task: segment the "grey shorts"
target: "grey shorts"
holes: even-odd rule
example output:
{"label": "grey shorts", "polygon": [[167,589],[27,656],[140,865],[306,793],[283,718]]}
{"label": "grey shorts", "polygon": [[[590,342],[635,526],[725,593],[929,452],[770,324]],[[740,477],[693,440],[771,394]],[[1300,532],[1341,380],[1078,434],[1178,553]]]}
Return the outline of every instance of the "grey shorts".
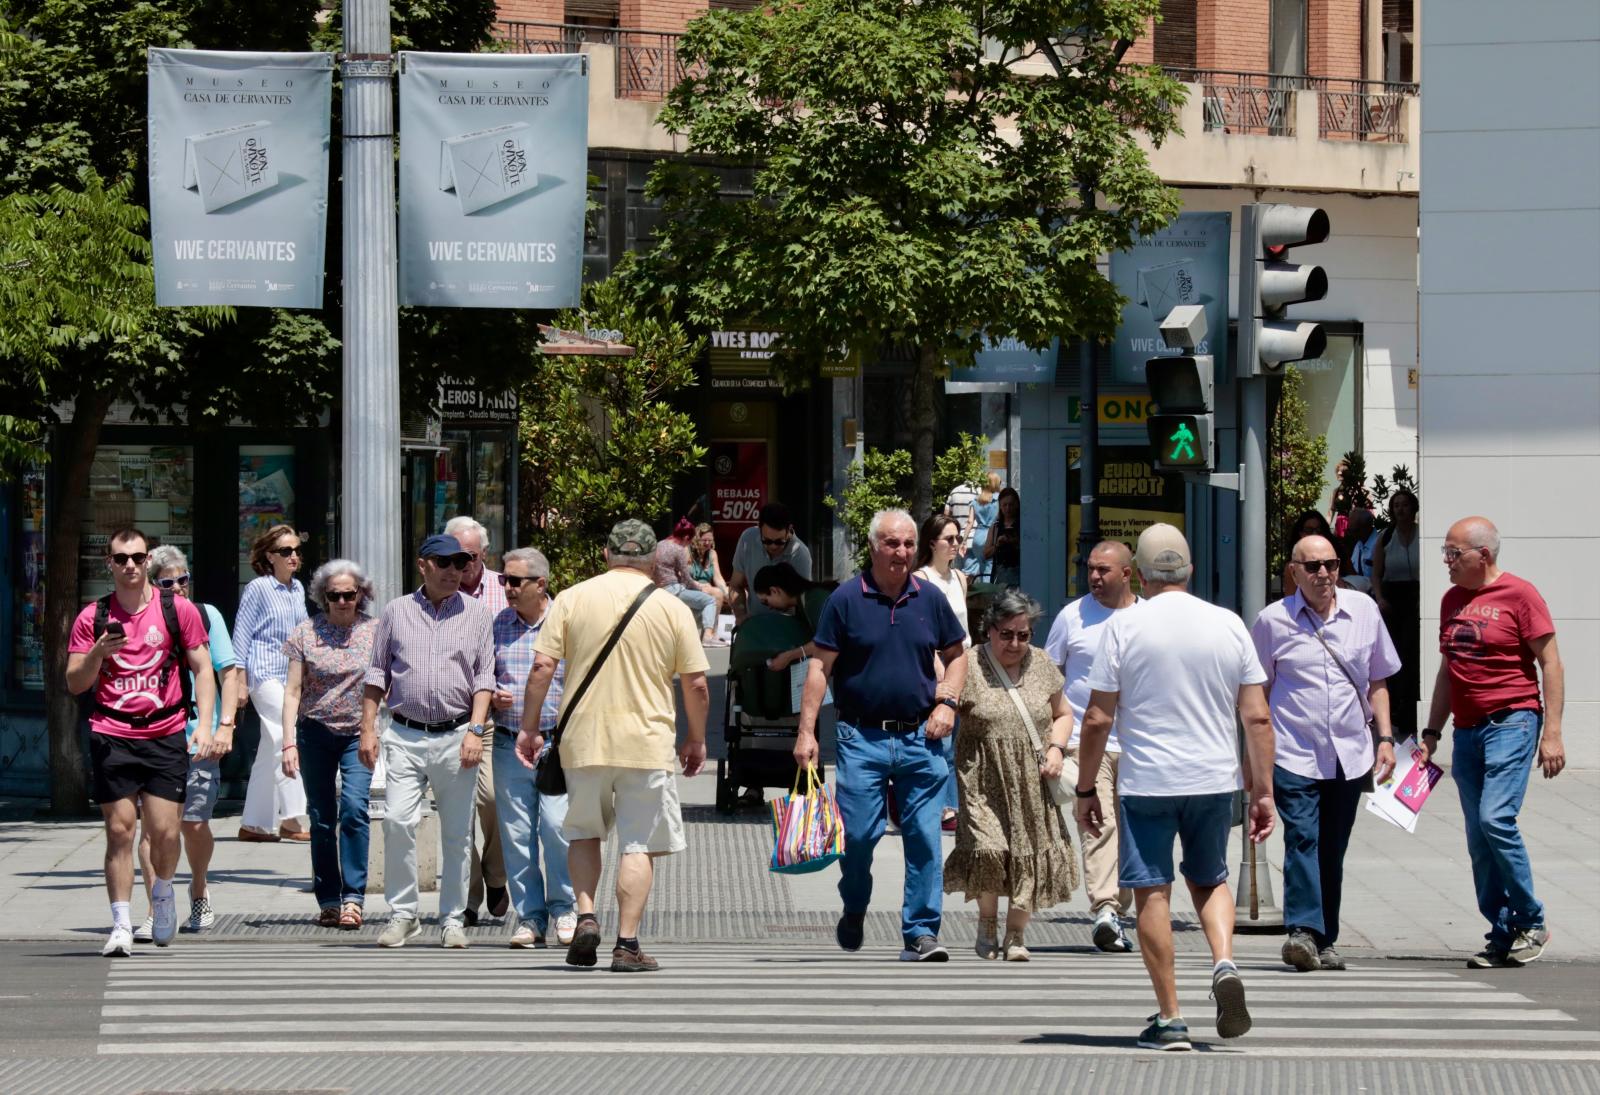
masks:
{"label": "grey shorts", "polygon": [[207,822],[211,820],[219,796],[220,786],[220,761],[217,757],[200,760],[191,756],[181,820],[185,822]]}

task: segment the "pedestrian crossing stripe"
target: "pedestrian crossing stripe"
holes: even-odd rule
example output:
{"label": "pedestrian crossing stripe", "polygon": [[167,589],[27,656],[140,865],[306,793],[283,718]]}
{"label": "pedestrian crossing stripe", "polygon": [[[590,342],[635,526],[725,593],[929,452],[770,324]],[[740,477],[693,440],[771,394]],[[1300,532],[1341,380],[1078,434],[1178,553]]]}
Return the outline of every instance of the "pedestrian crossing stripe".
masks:
{"label": "pedestrian crossing stripe", "polygon": [[[607,971],[566,968],[563,948],[517,951],[480,945],[465,951],[288,944],[214,944],[143,952],[110,965],[101,1013],[100,1054],[531,1053],[654,1053],[728,1055],[776,1052],[844,1056],[909,1052],[999,1056],[1134,1053],[1134,1038],[1154,1008],[1152,990],[1138,957],[1038,951],[1029,964],[986,962],[958,951],[947,964],[899,963],[892,952],[849,956],[817,943],[782,947],[688,945],[659,947],[660,973],[617,978]],[[1443,969],[1353,968],[1345,973],[1299,974],[1274,964],[1241,963],[1255,1027],[1245,1038],[1225,1042],[1214,1037],[1209,960],[1187,954],[1176,959],[1179,989],[1197,1050],[1270,1057],[1600,1060],[1600,1032],[1580,1028],[1573,1016],[1498,985]],[[330,1041],[325,1009],[343,1001],[364,1009],[338,1023],[339,1038]],[[316,1003],[319,1015],[295,1008]],[[207,1038],[192,1037],[203,1021]]]}

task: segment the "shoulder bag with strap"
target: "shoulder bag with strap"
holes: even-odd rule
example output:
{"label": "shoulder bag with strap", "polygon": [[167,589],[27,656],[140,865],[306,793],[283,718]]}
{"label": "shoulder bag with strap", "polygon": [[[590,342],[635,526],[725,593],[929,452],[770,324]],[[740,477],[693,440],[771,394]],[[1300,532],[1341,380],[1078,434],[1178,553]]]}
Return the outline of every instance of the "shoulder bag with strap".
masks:
{"label": "shoulder bag with strap", "polygon": [[535,778],[535,786],[540,793],[553,796],[564,795],[567,790],[564,772],[558,750],[560,740],[566,725],[576,707],[612,651],[631,620],[657,588],[652,581],[640,592],[621,618],[582,680],[566,701],[564,709],[552,734],[549,747],[539,758]]}
{"label": "shoulder bag with strap", "polygon": [[[1037,725],[1020,693],[1020,688],[994,657],[987,643],[981,645],[984,657],[994,672],[998,676],[1030,735],[1037,738]],[[1070,786],[1067,781],[1067,768],[1063,763],[1063,770],[1056,780],[1045,782],[1053,801],[1059,806],[1075,800],[1075,786]]]}
{"label": "shoulder bag with strap", "polygon": [[[1376,765],[1376,752],[1379,730],[1368,697],[1362,690],[1353,671],[1336,649],[1326,640],[1323,627],[1315,627],[1313,633],[1351,685],[1356,694],[1360,708],[1373,741],[1374,749],[1374,765]],[[1370,780],[1371,770],[1367,774]]]}

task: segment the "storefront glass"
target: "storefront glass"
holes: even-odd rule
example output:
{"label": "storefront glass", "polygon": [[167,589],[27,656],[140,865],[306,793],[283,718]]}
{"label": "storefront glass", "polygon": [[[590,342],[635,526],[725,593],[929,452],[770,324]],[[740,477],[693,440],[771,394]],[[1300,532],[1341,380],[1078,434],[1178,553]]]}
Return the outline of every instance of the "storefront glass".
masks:
{"label": "storefront glass", "polygon": [[121,527],[136,526],[148,536],[151,545],[170,544],[192,556],[194,531],[193,518],[194,494],[192,445],[99,445],[90,471],[89,492],[79,552],[79,596],[84,604],[112,591],[113,584],[105,563],[111,534]]}
{"label": "storefront glass", "polygon": [[1321,434],[1328,440],[1324,477],[1325,487],[1317,508],[1324,513],[1328,513],[1337,481],[1335,467],[1345,453],[1358,448],[1358,399],[1356,363],[1359,359],[1360,338],[1351,334],[1329,334],[1325,354],[1316,359],[1295,363],[1304,380],[1301,391],[1307,407],[1307,430],[1313,436]]}
{"label": "storefront glass", "polygon": [[241,589],[257,576],[250,566],[251,546],[259,535],[273,525],[295,523],[295,450],[293,446],[261,445],[240,445],[239,450],[238,508],[238,584]]}

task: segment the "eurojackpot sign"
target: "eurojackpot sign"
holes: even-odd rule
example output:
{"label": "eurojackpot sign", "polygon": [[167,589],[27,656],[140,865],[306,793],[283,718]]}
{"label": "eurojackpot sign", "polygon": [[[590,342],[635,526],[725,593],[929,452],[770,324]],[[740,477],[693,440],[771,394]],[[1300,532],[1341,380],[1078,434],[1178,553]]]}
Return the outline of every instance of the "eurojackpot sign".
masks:
{"label": "eurojackpot sign", "polygon": [[327,53],[266,53],[150,49],[148,98],[151,230],[158,306],[215,304],[316,308],[322,305],[327,207],[332,55]]}

